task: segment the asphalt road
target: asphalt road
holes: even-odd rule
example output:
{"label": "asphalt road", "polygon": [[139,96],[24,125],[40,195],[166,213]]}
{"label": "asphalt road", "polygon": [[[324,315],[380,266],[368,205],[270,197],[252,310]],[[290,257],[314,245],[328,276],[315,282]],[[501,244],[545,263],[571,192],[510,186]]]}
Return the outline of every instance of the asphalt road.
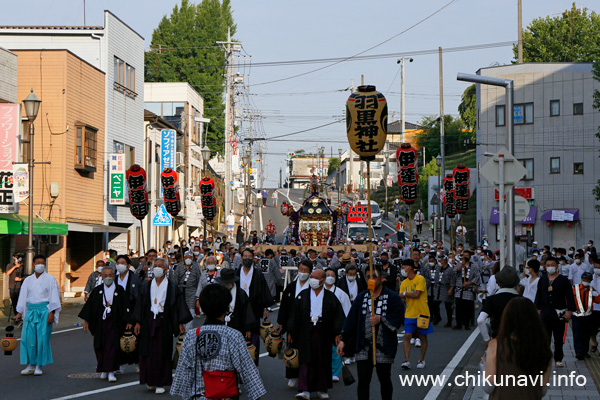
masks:
{"label": "asphalt road", "polygon": [[[0,355],[0,386],[2,399],[66,399],[83,397],[92,399],[137,398],[152,398],[157,396],[138,383],[138,377],[134,367],[128,366],[124,375],[117,375],[118,381],[110,384],[99,379],[99,374],[94,372],[96,363],[92,343],[92,337],[75,324],[78,310],[76,306],[71,306],[62,317],[63,320],[52,336],[52,344],[54,363],[45,367],[43,376],[20,376],[19,348],[10,356]],[[454,374],[465,369],[466,365],[478,354],[481,341],[474,331],[456,331],[443,327],[445,320],[433,329],[426,357],[426,368],[421,370],[415,368],[419,355],[419,349],[412,348],[410,358],[414,369],[407,371],[401,370],[400,365],[404,360],[402,346],[404,334],[399,335],[399,352],[392,369],[392,379],[394,386],[394,398],[429,399],[462,398],[463,390],[448,386],[439,387],[411,385],[403,387],[398,376]],[[293,399],[297,390],[288,387],[282,360],[263,356],[258,367],[268,392],[264,399]],[[286,218],[281,215],[279,207],[273,208],[270,198],[266,209],[255,207],[254,221],[265,226],[272,218],[280,235],[287,223]],[[329,392],[332,399],[356,399],[356,384],[346,387],[340,382]],[[378,380],[374,372],[371,387],[371,399],[380,398]],[[290,201],[300,203],[301,190],[290,190]],[[356,378],[356,366],[351,364],[350,369]],[[276,308],[271,315],[271,320],[277,320]],[[279,196],[279,205],[286,196]],[[199,325],[202,320],[196,319],[195,324]],[[280,191],[287,194],[287,188]],[[263,344],[260,351],[265,352]],[[380,232],[389,229],[384,227]]]}

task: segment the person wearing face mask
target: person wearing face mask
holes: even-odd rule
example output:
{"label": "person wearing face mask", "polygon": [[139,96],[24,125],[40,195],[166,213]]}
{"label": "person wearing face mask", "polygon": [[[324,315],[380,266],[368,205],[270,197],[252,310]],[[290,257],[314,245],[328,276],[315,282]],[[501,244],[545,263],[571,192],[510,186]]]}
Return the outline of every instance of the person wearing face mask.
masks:
{"label": "person wearing face mask", "polygon": [[424,220],[424,215],[420,209],[418,209],[414,216],[413,222],[414,221],[416,226],[417,234],[420,235],[422,234],[422,228]]}
{"label": "person wearing face mask", "polygon": [[577,285],[581,283],[581,277],[583,273],[588,272],[592,272],[588,264],[584,262],[584,256],[583,252],[576,252],[572,264],[567,266],[569,273],[568,277],[571,282],[573,286]]}
{"label": "person wearing face mask", "polygon": [[324,288],[325,278],[325,272],[320,269],[313,269],[309,281],[310,289],[301,291],[295,300],[293,310],[289,317],[287,324],[288,332],[288,340],[298,348],[300,365],[298,383],[298,393],[295,398],[304,399],[310,399],[310,392],[318,392],[318,397],[322,399],[329,399],[328,389],[332,388],[332,343],[338,344],[340,340],[339,335],[341,333],[345,318],[342,306],[335,295]]}
{"label": "person wearing face mask", "polygon": [[[197,291],[201,278],[201,274],[199,265],[193,261],[193,253],[187,252],[184,256],[183,265],[179,265],[173,272],[173,280],[177,283],[178,287],[183,293],[184,298],[191,315],[195,316],[195,308],[197,297]],[[185,327],[186,331],[192,329],[193,325],[193,320],[188,322]]]}
{"label": "person wearing face mask", "polygon": [[358,273],[357,268],[355,264],[348,264],[345,269],[345,276],[338,281],[337,284],[338,288],[342,290],[347,293],[352,303],[357,299],[359,293],[367,289],[366,283]]}
{"label": "person wearing face mask", "polygon": [[593,323],[592,312],[594,303],[600,303],[600,295],[590,286],[593,279],[593,274],[586,272],[581,275],[581,283],[574,286],[573,290],[576,306],[576,310],[573,314],[572,321],[572,328],[575,353],[578,360],[583,360],[590,357],[589,352],[589,342],[593,332]]}
{"label": "person wearing face mask", "polygon": [[[341,356],[348,356],[353,355],[358,360],[357,365],[358,380],[357,393],[357,399],[369,399],[369,390],[373,369],[375,368],[380,384],[381,400],[392,400],[393,386],[391,378],[391,370],[397,351],[398,342],[397,334],[404,320],[405,308],[400,296],[383,284],[383,271],[381,266],[375,266],[373,272],[373,277],[375,281],[375,287],[372,297],[370,292],[366,290],[361,292],[357,300],[353,304],[347,316],[337,349],[337,353]],[[375,328],[376,348],[376,366],[373,365],[373,327]],[[371,317],[371,298],[375,299],[375,313]]]}
{"label": "person wearing face mask", "polygon": [[[335,286],[338,279],[337,273],[335,269],[330,267],[325,270],[326,275],[325,282],[325,289],[330,291],[336,295],[342,307],[345,316],[347,316],[351,307],[351,303],[348,295],[342,290]],[[341,374],[342,366],[342,358],[337,353],[337,347],[334,345],[332,352],[332,382],[339,382],[339,378]]]}
{"label": "person wearing face mask", "polygon": [[[237,330],[244,335],[246,340],[251,340],[252,331],[259,329],[259,320],[254,316],[249,298],[246,294],[239,286],[239,278],[235,275],[235,271],[230,268],[225,268],[219,271],[219,275],[216,279],[216,283],[220,284],[229,290],[233,300],[230,302],[228,311],[225,317],[225,325]],[[198,305],[200,308],[200,301]]]}
{"label": "person wearing face mask", "polygon": [[98,260],[96,263],[96,268],[89,276],[86,285],[84,289],[84,300],[87,301],[90,293],[97,286],[102,285],[102,280],[101,273],[106,263],[102,260]]}
{"label": "person wearing face mask", "polygon": [[[598,344],[597,335],[600,330],[600,304],[595,303],[593,304],[592,319],[592,325],[591,340],[592,344],[591,348],[591,352],[597,353],[598,349]],[[589,261],[593,268],[593,278],[591,284],[591,289],[599,293],[600,293],[600,259],[596,253],[590,255]]]}
{"label": "person wearing face mask", "polygon": [[182,293],[176,283],[166,279],[165,274],[169,264],[165,258],[156,258],[152,265],[153,279],[144,283],[141,288],[140,293],[133,315],[133,320],[135,324],[134,332],[138,338],[138,343],[140,355],[139,363],[140,377],[140,384],[146,384],[149,390],[153,390],[158,394],[166,393],[164,387],[172,384],[172,369],[173,337],[185,332],[184,325],[193,319]]}
{"label": "person wearing face mask", "polygon": [[[451,283],[455,280],[454,269],[449,265],[447,256],[440,256],[439,261],[439,266],[432,275],[433,295],[433,301],[437,302],[439,308],[439,304],[444,303],[447,319],[447,323],[443,326],[447,328],[452,326],[453,311],[452,306],[452,295],[454,287]],[[433,321],[434,325],[440,322],[441,318],[441,313],[439,319]]]}
{"label": "person wearing face mask", "polygon": [[522,295],[530,300],[534,302],[536,297],[539,279],[539,274],[540,262],[534,259],[530,259],[526,264],[525,277],[520,281],[519,288]]}
{"label": "person wearing face mask", "polygon": [[100,372],[100,379],[108,379],[108,382],[116,382],[115,372],[121,367],[119,341],[125,330],[131,328],[131,315],[129,299],[123,287],[115,283],[115,273],[112,266],[106,266],[102,272],[103,284],[95,288],[90,294],[89,300],[85,303],[78,317],[84,320],[83,329],[85,333],[90,332],[94,339],[94,349],[97,361],[96,372]]}
{"label": "person wearing face mask", "polygon": [[430,255],[426,258],[428,261],[424,268],[424,273],[429,275],[430,279],[430,284],[427,288],[428,305],[430,312],[432,324],[437,325],[441,321],[440,310],[440,303],[434,299],[434,289],[435,279],[437,275],[439,268],[435,257],[435,253],[430,253]]}
{"label": "person wearing face mask", "polygon": [[21,371],[21,375],[42,375],[41,366],[53,363],[50,341],[53,323],[58,324],[61,307],[58,284],[55,278],[46,272],[46,257],[42,255],[37,255],[33,257],[34,273],[23,280],[17,304],[17,313],[14,318],[15,322],[23,321],[20,348],[20,362],[28,366]]}
{"label": "person wearing face mask", "polygon": [[471,254],[469,250],[464,250],[461,263],[456,267],[455,274],[455,280],[454,284],[455,288],[456,312],[457,325],[452,329],[462,329],[463,325],[465,330],[469,330],[471,321],[474,320],[474,307],[475,297],[478,292],[478,287],[481,283],[479,270],[471,264],[470,258]]}
{"label": "person wearing face mask", "polygon": [[[116,259],[116,272],[115,283],[124,289],[129,301],[129,308],[131,312],[133,312],[139,292],[141,282],[138,276],[130,271],[131,262],[129,257],[125,255],[119,255]],[[139,359],[139,353],[137,347],[133,352],[127,353],[123,352],[118,345],[120,354],[120,367],[118,373],[124,373],[123,365],[128,364],[128,365],[137,364]]]}
{"label": "person wearing face mask", "polygon": [[391,263],[387,252],[383,252],[380,258],[384,276],[384,285],[392,291],[396,291],[398,286],[397,287],[398,268],[395,264]]}
{"label": "person wearing face mask", "polygon": [[[198,300],[201,292],[204,288],[210,284],[217,283],[217,279],[219,275],[219,270],[216,269],[216,260],[214,256],[210,255],[205,258],[204,269],[201,274],[197,283],[197,288],[195,294],[196,301]],[[195,306],[199,306],[198,302]]]}
{"label": "person wearing face mask", "polygon": [[[283,292],[277,319],[278,324],[277,329],[282,335],[288,331],[288,318],[294,307],[294,301],[300,293],[302,291],[309,288],[308,280],[313,268],[312,264],[306,260],[303,260],[298,267],[297,277],[295,281],[287,285]],[[296,387],[298,380],[299,370],[286,367],[285,372],[285,376],[288,381],[288,387]],[[294,343],[288,343],[288,347],[296,348]]]}
{"label": "person wearing face mask", "polygon": [[[274,301],[264,276],[260,269],[254,264],[254,252],[249,248],[245,248],[242,254],[242,268],[236,271],[236,275],[239,279],[240,288],[248,295],[254,315],[257,319],[263,318],[268,320],[269,313],[267,308],[273,305]],[[260,343],[261,341],[258,328],[251,333],[251,341],[260,351]],[[259,358],[254,361],[258,367]]]}
{"label": "person wearing face mask", "polygon": [[554,339],[554,358],[556,367],[564,367],[563,359],[564,355],[563,350],[563,338],[573,311],[577,310],[576,309],[572,288],[568,278],[558,273],[558,263],[555,257],[548,257],[545,262],[545,266],[547,271],[547,275],[540,278],[536,295],[535,303],[550,340]]}
{"label": "person wearing face mask", "polygon": [[283,287],[283,277],[280,270],[279,266],[275,258],[274,251],[268,247],[265,252],[263,257],[258,260],[258,266],[264,277],[272,297],[277,300],[280,299],[276,296],[277,294],[277,287],[279,286]]}

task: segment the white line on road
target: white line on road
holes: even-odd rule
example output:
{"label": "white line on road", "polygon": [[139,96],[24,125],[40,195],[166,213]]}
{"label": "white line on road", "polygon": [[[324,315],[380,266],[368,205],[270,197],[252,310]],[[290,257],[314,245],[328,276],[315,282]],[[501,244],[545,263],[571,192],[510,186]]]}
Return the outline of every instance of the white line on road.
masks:
{"label": "white line on road", "polygon": [[259,233],[263,231],[263,227],[262,212],[262,205],[260,205],[258,206],[259,214],[259,220],[260,228]]}
{"label": "white line on road", "polygon": [[[454,370],[463,358],[470,347],[475,340],[479,335],[479,330],[475,329],[467,339],[462,346],[454,356],[450,362],[441,373],[441,376],[445,376],[448,380]],[[444,386],[434,385],[427,394],[424,398],[424,400],[433,400],[437,399],[442,390],[443,390]]]}
{"label": "white line on road", "polygon": [[137,385],[140,385],[139,381],[132,382],[113,386],[100,389],[84,392],[66,396],[53,399],[51,400],[62,400],[71,399],[88,396],[104,392],[120,389]]}
{"label": "white line on road", "polygon": [[393,232],[395,232],[395,228],[392,227],[384,222],[381,223],[384,225]]}
{"label": "white line on road", "polygon": [[[77,327],[75,328],[65,329],[63,330],[52,332],[52,335],[67,332],[77,330],[83,329],[83,327]],[[20,341],[21,339],[22,338],[18,338],[17,341]]]}

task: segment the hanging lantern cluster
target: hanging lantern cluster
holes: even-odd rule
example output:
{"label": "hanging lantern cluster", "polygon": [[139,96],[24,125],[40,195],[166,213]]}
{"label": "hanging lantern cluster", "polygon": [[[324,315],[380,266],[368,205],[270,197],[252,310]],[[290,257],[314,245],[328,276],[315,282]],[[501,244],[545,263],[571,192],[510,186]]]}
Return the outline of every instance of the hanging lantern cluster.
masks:
{"label": "hanging lantern cluster", "polygon": [[352,150],[360,156],[361,160],[368,161],[373,160],[378,153],[382,150],[385,145],[387,133],[387,123],[388,113],[386,100],[382,93],[378,92],[375,86],[371,85],[358,86],[357,92],[351,94],[346,103],[346,123],[347,137]]}
{"label": "hanging lantern cluster", "polygon": [[205,176],[200,182],[200,191],[202,202],[202,211],[205,219],[211,221],[216,217],[217,210],[216,205],[216,199],[214,194],[215,186],[213,179],[207,176]]}
{"label": "hanging lantern cluster", "polygon": [[454,218],[457,213],[454,203],[454,188],[453,175],[449,174],[443,179],[444,199],[443,197],[444,211],[445,215],[450,218]]}
{"label": "hanging lantern cluster", "polygon": [[400,187],[400,198],[407,204],[412,204],[418,199],[418,183],[417,160],[418,160],[417,151],[410,143],[402,143],[396,152],[396,156],[398,171],[398,183]]}
{"label": "hanging lantern cluster", "polygon": [[292,205],[287,203],[288,202],[283,202],[280,207],[280,212],[281,210],[282,215],[287,216],[291,215],[294,211],[293,207]]}
{"label": "hanging lantern cluster", "polygon": [[462,214],[466,213],[469,207],[470,191],[469,187],[470,171],[464,164],[460,164],[455,167],[453,171],[454,191],[454,197],[455,201],[454,204],[457,213]]}
{"label": "hanging lantern cluster", "polygon": [[161,174],[161,181],[165,206],[168,213],[174,216],[178,215],[181,210],[181,206],[179,190],[178,185],[177,173],[170,168],[165,168]]}
{"label": "hanging lantern cluster", "polygon": [[133,164],[126,172],[126,178],[130,207],[130,211],[133,216],[138,219],[141,220],[149,213],[149,208],[147,186],[147,177],[146,172],[142,167],[137,164]]}

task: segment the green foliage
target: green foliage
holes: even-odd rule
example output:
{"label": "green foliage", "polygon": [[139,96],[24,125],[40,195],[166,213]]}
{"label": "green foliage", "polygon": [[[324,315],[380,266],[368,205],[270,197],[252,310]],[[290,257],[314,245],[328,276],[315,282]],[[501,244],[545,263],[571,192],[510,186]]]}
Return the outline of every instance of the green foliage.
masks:
{"label": "green foliage", "polygon": [[[475,131],[466,127],[463,121],[459,118],[454,118],[448,114],[444,116],[445,123],[444,127],[445,145],[445,153],[447,157],[456,153],[461,153],[468,149],[473,147],[475,143]],[[420,148],[426,148],[426,154],[428,158],[425,163],[440,154],[440,121],[438,117],[434,116],[424,117],[421,124],[424,132],[417,134],[417,143]],[[468,141],[467,145],[464,141]]]}
{"label": "green foliage", "polygon": [[195,5],[188,0],[182,0],[181,5],[175,6],[170,16],[164,16],[152,35],[151,51],[145,54],[145,82],[188,82],[204,97],[204,116],[211,119],[207,134],[208,145],[213,152],[223,152],[224,110],[223,95],[225,83],[224,79],[225,53],[215,45],[217,41],[226,41],[229,27],[234,35],[237,30],[233,20],[230,0],[202,0],[200,4]]}
{"label": "green foliage", "polygon": [[[594,12],[589,13],[585,7],[578,10],[573,2],[572,9],[566,10],[559,16],[553,18],[547,17],[533,20],[528,27],[523,30],[523,62],[590,62],[600,59],[600,15]],[[512,48],[516,62],[518,53],[517,44]]]}
{"label": "green foliage", "polygon": [[330,158],[329,163],[328,171],[328,175],[340,168],[340,159],[338,158]]}
{"label": "green foliage", "polygon": [[476,85],[472,84],[464,90],[458,109],[461,118],[467,128],[475,130],[476,126]]}
{"label": "green foliage", "polygon": [[[422,202],[426,204],[428,197],[428,178],[431,176],[437,176],[439,168],[438,168],[435,157],[424,166],[419,168],[419,181],[418,185],[419,189],[419,197]],[[425,207],[426,210],[426,206],[421,206]]]}
{"label": "green foliage", "polygon": [[[593,104],[593,108],[600,111],[600,91],[595,89],[593,96],[594,100]],[[600,60],[594,62],[593,67],[594,80],[600,81]],[[595,195],[596,201],[600,202],[600,180],[598,180],[598,183],[593,190],[593,194]],[[596,136],[600,141],[600,126],[597,131]],[[595,207],[596,211],[600,213],[600,205],[596,204]]]}

